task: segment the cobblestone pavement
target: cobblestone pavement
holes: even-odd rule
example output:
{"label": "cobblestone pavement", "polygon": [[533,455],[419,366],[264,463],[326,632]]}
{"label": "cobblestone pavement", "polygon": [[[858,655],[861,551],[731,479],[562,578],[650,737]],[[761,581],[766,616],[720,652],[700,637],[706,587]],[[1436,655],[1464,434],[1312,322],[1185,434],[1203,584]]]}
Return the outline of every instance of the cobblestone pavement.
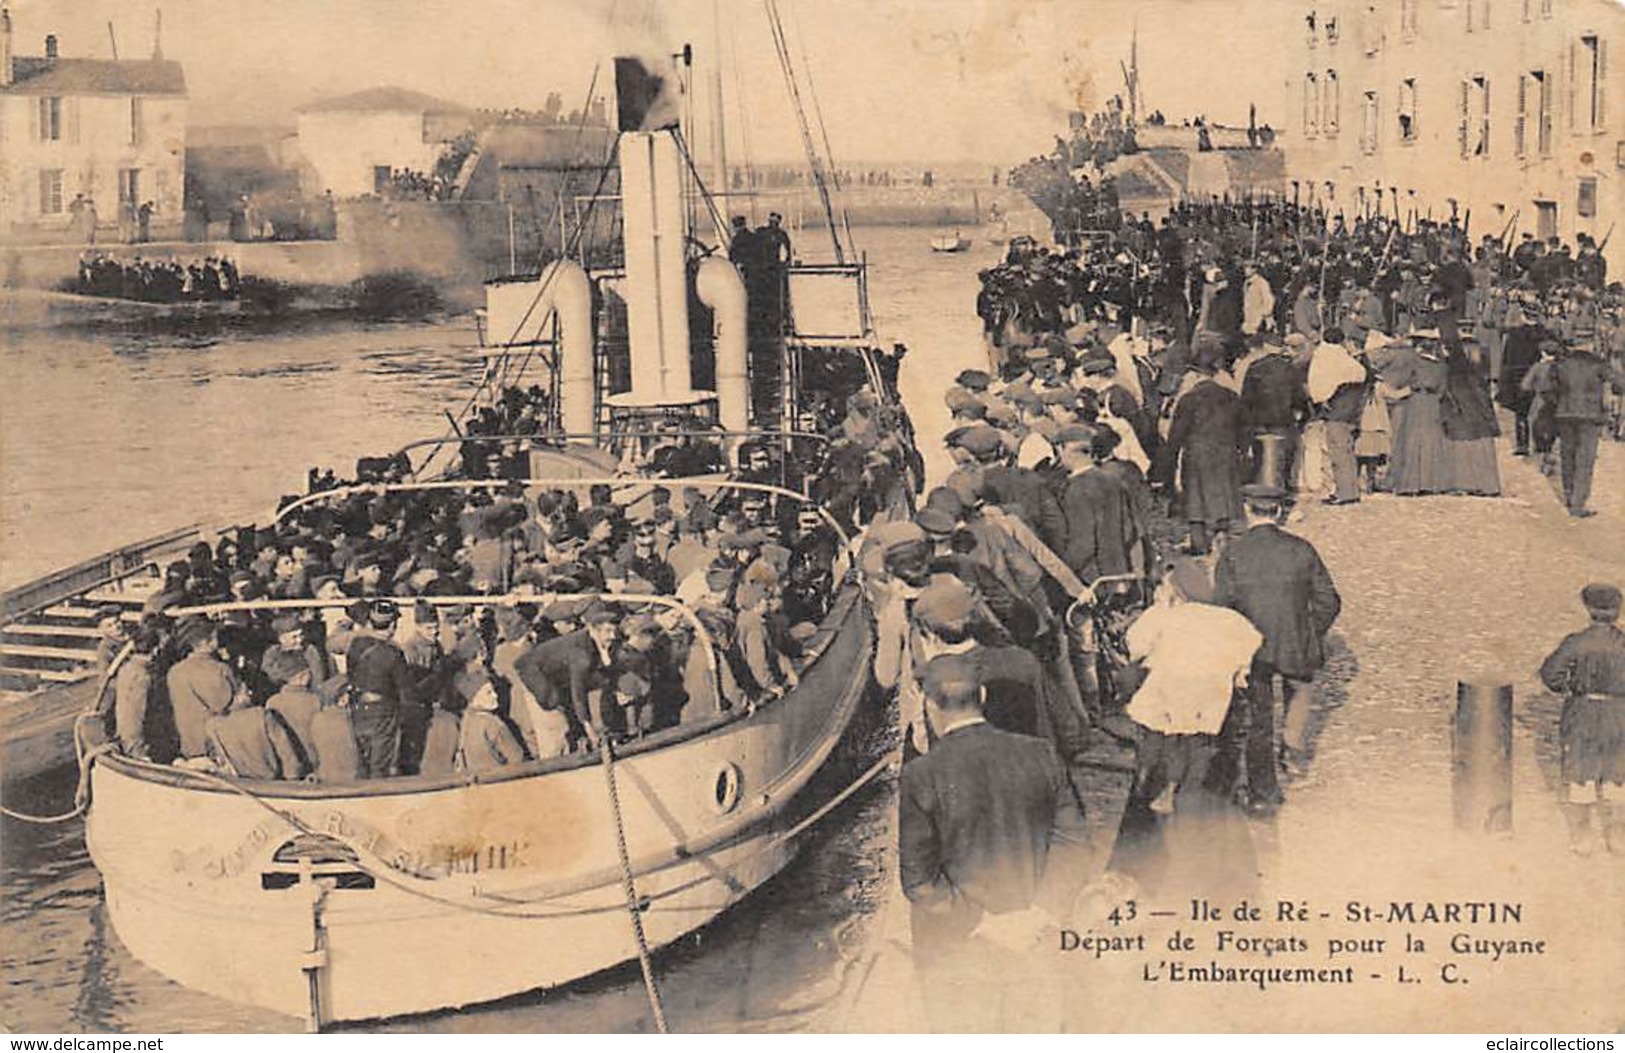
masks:
{"label": "cobblestone pavement", "polygon": [[[1539,684],[1537,666],[1564,635],[1586,624],[1578,593],[1589,580],[1625,583],[1625,444],[1605,443],[1600,455],[1591,520],[1573,520],[1535,463],[1502,453],[1503,498],[1370,498],[1347,508],[1310,504],[1293,529],[1317,545],[1345,601],[1318,688],[1308,775],[1287,787],[1288,802],[1267,834],[1262,863],[1267,884],[1277,895],[1339,901],[1354,899],[1524,902],[1522,925],[1496,927],[1490,936],[1547,938],[1550,951],[1539,963],[1503,962],[1514,981],[1459,988],[1449,1000],[1395,997],[1380,1020],[1396,1029],[1522,1029],[1544,1026],[1615,1031],[1625,1019],[1625,859],[1605,855],[1585,860],[1570,854],[1557,802],[1557,717],[1562,702]],[[1452,724],[1458,680],[1513,687],[1513,832],[1498,838],[1456,832],[1452,812]],[[1425,960],[1431,967],[1449,932],[1441,932]],[[1364,1027],[1357,1014],[1342,1021]]]}

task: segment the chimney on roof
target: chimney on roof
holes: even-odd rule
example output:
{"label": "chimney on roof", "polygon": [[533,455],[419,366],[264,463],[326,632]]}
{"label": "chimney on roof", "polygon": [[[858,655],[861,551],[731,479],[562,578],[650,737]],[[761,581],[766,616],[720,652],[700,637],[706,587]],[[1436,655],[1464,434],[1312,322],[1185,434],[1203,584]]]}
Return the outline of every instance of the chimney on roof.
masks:
{"label": "chimney on roof", "polygon": [[58,57],[58,41],[56,36],[53,34],[45,36],[45,59],[48,61],[55,61]]}
{"label": "chimney on roof", "polygon": [[13,81],[13,37],[11,20],[9,9],[0,6],[0,88],[9,87]]}

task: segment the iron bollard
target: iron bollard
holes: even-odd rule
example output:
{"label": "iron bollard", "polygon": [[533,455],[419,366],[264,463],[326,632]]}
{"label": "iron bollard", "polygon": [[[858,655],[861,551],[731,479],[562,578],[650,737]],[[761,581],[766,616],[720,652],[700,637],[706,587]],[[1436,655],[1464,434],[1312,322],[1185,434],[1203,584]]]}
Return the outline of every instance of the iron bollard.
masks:
{"label": "iron bollard", "polygon": [[1512,833],[1512,795],[1511,774],[1513,689],[1509,683],[1458,680],[1452,740],[1453,763],[1452,784],[1455,828],[1472,833]]}

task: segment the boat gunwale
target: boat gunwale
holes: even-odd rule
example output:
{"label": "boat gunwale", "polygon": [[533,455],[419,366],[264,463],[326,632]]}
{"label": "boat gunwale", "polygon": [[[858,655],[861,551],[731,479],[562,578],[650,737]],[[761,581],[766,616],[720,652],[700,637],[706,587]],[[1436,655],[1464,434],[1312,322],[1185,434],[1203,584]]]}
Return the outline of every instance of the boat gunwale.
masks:
{"label": "boat gunwale", "polygon": [[[208,523],[195,523],[182,527],[173,528],[148,538],[110,549],[8,589],[0,594],[0,627],[8,626],[45,608],[83,593],[150,569],[153,564],[152,555],[187,540],[201,536],[212,529]],[[24,607],[12,607],[14,603],[26,601],[26,594],[63,586],[74,577],[124,559],[138,559],[141,563],[126,572],[117,573],[84,586],[76,585],[49,600]]]}
{"label": "boat gunwale", "polygon": [[[242,790],[264,799],[323,800],[395,796],[502,783],[594,766],[602,763],[598,750],[556,758],[534,759],[480,773],[456,773],[445,776],[409,776],[342,784],[326,784],[284,780],[266,780],[223,777],[212,773],[204,778],[183,768],[137,760],[115,752],[104,753],[97,761],[145,782],[227,795]],[[629,759],[698,739],[757,715],[775,713],[794,696],[799,687],[773,701],[757,706],[742,706],[630,742],[613,752],[617,760]],[[854,582],[842,587],[819,631],[820,644],[804,668],[814,667],[851,616],[862,616],[861,588]],[[223,778],[230,786],[221,786],[216,780]]]}

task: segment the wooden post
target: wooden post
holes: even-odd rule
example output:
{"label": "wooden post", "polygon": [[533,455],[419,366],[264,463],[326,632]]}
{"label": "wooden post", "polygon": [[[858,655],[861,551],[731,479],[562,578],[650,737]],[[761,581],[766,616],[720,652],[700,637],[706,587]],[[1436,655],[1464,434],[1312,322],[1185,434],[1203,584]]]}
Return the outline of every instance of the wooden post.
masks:
{"label": "wooden post", "polygon": [[1452,781],[1454,824],[1463,832],[1509,834],[1512,830],[1512,686],[1494,679],[1484,680],[1458,680],[1456,709],[1452,729]]}

